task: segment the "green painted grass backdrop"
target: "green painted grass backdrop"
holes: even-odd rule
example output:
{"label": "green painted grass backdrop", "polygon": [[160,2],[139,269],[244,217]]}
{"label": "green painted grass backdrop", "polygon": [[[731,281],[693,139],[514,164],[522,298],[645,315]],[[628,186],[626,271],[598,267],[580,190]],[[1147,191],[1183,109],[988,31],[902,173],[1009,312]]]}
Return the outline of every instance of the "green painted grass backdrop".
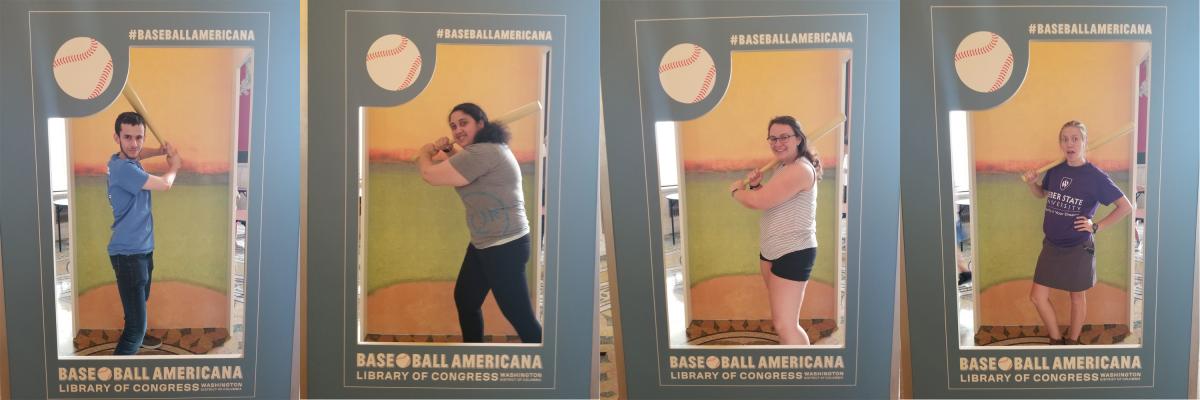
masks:
{"label": "green painted grass backdrop", "polygon": [[[762,212],[746,208],[731,198],[728,192],[729,183],[745,177],[745,171],[732,172],[688,172],[684,174],[685,184],[682,198],[686,205],[686,239],[689,283],[693,286],[712,278],[735,275],[759,275],[759,218]],[[818,182],[817,219],[818,253],[810,279],[833,285],[835,281],[837,256],[840,251],[840,244],[836,235],[837,220],[839,213],[837,205],[838,190],[835,173],[838,167],[825,167],[822,180]]]}
{"label": "green painted grass backdrop", "polygon": [[[414,164],[373,162],[368,164],[368,183],[366,236],[367,250],[366,286],[369,293],[382,288],[405,282],[455,281],[469,240],[469,234],[461,201],[453,188],[430,186],[422,180]],[[536,219],[538,215],[534,164],[521,164],[526,214],[530,218]],[[536,249],[532,249],[531,258],[526,271],[531,293],[536,291]],[[531,234],[534,227],[531,220]]]}
{"label": "green painted grass backdrop", "polygon": [[[197,285],[222,293],[229,293],[232,239],[230,235],[233,219],[230,207],[231,195],[228,175],[201,175],[180,173],[172,190],[152,193],[152,204],[155,234],[154,269],[153,276],[154,282],[177,281]],[[113,219],[111,207],[107,199],[107,181],[105,176],[75,176],[72,203],[75,233],[76,237],[70,243],[77,253],[74,265],[76,290],[80,294],[103,285],[115,283],[115,277],[107,252]]]}
{"label": "green painted grass backdrop", "polygon": [[[976,274],[980,291],[1001,283],[1032,278],[1044,236],[1042,226],[1046,200],[1034,198],[1016,173],[978,173],[975,178],[975,237],[972,242],[977,249]],[[1121,221],[1122,229],[1106,229],[1096,237],[1096,256],[1097,280],[1117,288],[1129,290],[1131,250],[1130,215]],[[1114,181],[1128,197],[1130,193],[1128,172],[1109,173]],[[1105,217],[1115,206],[1100,206],[1096,213],[1096,219]]]}

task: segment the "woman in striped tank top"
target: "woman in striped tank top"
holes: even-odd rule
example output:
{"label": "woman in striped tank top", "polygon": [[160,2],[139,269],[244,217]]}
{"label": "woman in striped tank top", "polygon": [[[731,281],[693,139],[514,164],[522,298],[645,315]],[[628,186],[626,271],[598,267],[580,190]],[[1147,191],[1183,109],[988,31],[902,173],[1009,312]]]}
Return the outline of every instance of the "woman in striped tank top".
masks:
{"label": "woman in striped tank top", "polygon": [[816,209],[817,183],[821,174],[820,163],[796,120],[789,116],[779,116],[769,122],[767,141],[777,163],[770,180],[762,184],[763,175],[756,169],[751,171],[744,181],[734,182],[730,187],[731,196],[745,207],[764,211],[760,220],[760,269],[768,290],[773,323],[782,345],[810,345],[809,337],[797,321],[807,284],[816,256]]}

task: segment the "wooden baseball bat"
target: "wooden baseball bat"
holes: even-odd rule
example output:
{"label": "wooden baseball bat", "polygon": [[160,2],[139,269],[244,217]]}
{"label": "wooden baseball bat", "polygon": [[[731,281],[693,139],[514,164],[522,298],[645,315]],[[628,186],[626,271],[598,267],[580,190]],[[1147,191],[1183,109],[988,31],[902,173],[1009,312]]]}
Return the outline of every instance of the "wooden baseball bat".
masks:
{"label": "wooden baseball bat", "polygon": [[[534,114],[540,112],[543,107],[541,101],[534,101],[509,111],[504,114],[494,118],[490,119],[490,123],[507,124],[516,121]],[[413,162],[416,162],[419,155],[413,158]]]}
{"label": "wooden baseball bat", "polygon": [[131,85],[127,84],[122,90],[122,95],[129,101],[131,105],[138,114],[141,115],[144,121],[145,128],[150,131],[158,143],[162,145],[163,141],[154,128],[151,122],[151,117],[137,93]]}
{"label": "wooden baseball bat", "polygon": [[541,111],[543,107],[541,101],[533,101],[510,111],[502,115],[491,120],[493,123],[506,124],[516,121]]}
{"label": "wooden baseball bat", "polygon": [[130,84],[127,84],[122,90],[122,95],[126,98],[137,113],[140,114],[144,121],[145,128],[150,131],[161,147],[163,141],[152,125],[150,116],[140,98],[136,92]]}
{"label": "wooden baseball bat", "polygon": [[[1089,142],[1087,149],[1089,152],[1102,146],[1118,138],[1130,133],[1134,130],[1134,126],[1131,124],[1116,133],[1096,142]],[[1065,157],[1046,164],[1036,170],[1036,175],[1040,175],[1052,168],[1066,161]],[[1022,173],[1021,178],[1022,181],[1028,183],[1026,177]]]}
{"label": "wooden baseball bat", "polygon": [[[835,129],[846,121],[846,115],[839,115],[839,117],[829,124],[820,130],[813,136],[808,139],[809,143],[814,143],[828,133]],[[762,174],[778,165],[778,160],[773,160],[758,169],[758,173]],[[746,179],[742,179],[740,186],[748,187],[748,183]]]}

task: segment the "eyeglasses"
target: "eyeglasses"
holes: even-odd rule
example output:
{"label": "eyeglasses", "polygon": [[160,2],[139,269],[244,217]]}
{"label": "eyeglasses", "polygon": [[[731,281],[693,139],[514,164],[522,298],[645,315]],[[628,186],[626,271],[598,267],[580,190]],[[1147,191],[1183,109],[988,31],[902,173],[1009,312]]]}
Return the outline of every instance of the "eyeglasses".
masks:
{"label": "eyeglasses", "polygon": [[795,135],[785,135],[777,137],[773,136],[769,136],[767,137],[767,141],[772,144],[785,141],[793,137],[795,137]]}

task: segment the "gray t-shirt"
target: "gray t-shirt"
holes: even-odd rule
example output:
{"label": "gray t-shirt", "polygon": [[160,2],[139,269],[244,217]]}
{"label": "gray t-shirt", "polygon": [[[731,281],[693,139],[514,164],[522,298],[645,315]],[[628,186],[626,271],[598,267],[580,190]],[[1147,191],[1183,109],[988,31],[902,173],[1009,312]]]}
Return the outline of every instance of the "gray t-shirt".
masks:
{"label": "gray t-shirt", "polygon": [[516,160],[507,145],[495,143],[475,143],[467,146],[448,160],[455,170],[461,174],[469,183],[456,189],[465,207],[467,224],[471,234],[471,243],[477,248],[484,248],[507,242],[525,235],[530,232],[524,204],[520,169]]}

